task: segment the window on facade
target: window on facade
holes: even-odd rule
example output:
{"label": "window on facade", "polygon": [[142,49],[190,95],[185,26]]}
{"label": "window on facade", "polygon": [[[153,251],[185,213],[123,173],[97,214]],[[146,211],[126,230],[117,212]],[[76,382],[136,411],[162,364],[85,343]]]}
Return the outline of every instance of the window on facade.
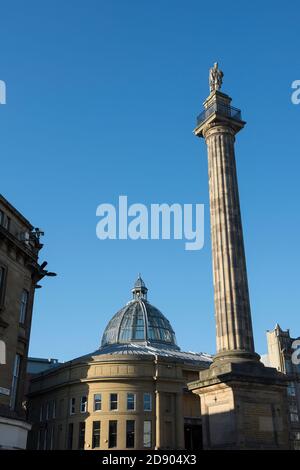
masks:
{"label": "window on facade", "polygon": [[150,448],[152,444],[152,422],[150,421],[144,421],[143,434],[143,446],[146,448]]}
{"label": "window on facade", "polygon": [[172,412],[172,395],[170,394],[166,394],[165,397],[165,412],[169,413]]}
{"label": "window on facade", "polygon": [[64,414],[64,399],[60,399],[59,403],[59,407],[58,414],[59,412],[59,417],[62,418]]}
{"label": "window on facade", "polygon": [[99,448],[100,446],[100,436],[101,422],[99,421],[94,421],[93,424],[92,444],[92,448]]}
{"label": "window on facade", "polygon": [[298,413],[290,413],[290,416],[291,422],[299,422],[299,417]]}
{"label": "window on facade", "polygon": [[4,219],[3,227],[7,230],[10,230],[10,225],[11,219],[7,216],[5,216]]}
{"label": "window on facade", "polygon": [[48,432],[47,428],[45,428],[44,433],[43,449],[43,450],[47,450],[48,442]]}
{"label": "window on facade", "polygon": [[44,421],[43,420],[43,408],[44,410],[43,404],[41,404],[40,409],[40,422]]}
{"label": "window on facade", "polygon": [[82,396],[81,398],[80,405],[80,412],[82,413],[86,413],[87,411],[87,398],[86,396]]}
{"label": "window on facade", "polygon": [[113,393],[111,394],[110,395],[110,410],[117,410],[118,408],[118,394],[114,393]]}
{"label": "window on facade", "polygon": [[53,400],[52,405],[52,419],[55,419],[56,417],[56,402],[57,401]]}
{"label": "window on facade", "polygon": [[50,444],[49,446],[50,450],[53,450],[54,446],[54,424],[51,428],[50,433]]}
{"label": "window on facade", "polygon": [[39,448],[42,450],[46,449],[45,448],[45,430],[43,429],[41,429],[40,435],[40,439]]}
{"label": "window on facade", "polygon": [[38,430],[37,443],[37,450],[41,450],[41,446],[42,430],[40,429]]}
{"label": "window on facade", "polygon": [[290,412],[294,413],[298,413],[298,411],[297,404],[295,403],[291,403],[289,406],[289,408]]}
{"label": "window on facade", "polygon": [[296,396],[296,390],[295,383],[293,382],[289,382],[288,385],[287,392],[289,396]]}
{"label": "window on facade", "polygon": [[19,376],[20,370],[21,356],[18,354],[16,354],[14,363],[13,376],[11,390],[11,394],[10,405],[11,409],[15,409],[16,407],[16,400],[18,388]]}
{"label": "window on facade", "polygon": [[108,446],[109,448],[113,448],[117,446],[117,421],[109,421],[109,439]]}
{"label": "window on facade", "polygon": [[298,408],[296,403],[291,403],[289,404],[290,418],[291,422],[299,422],[299,419]]}
{"label": "window on facade", "polygon": [[135,410],[135,394],[132,393],[128,393],[127,396],[127,410]]}
{"label": "window on facade", "polygon": [[101,411],[102,407],[102,399],[101,394],[95,394],[94,397],[94,411]]}
{"label": "window on facade", "polygon": [[10,226],[10,219],[1,209],[0,211],[0,225],[6,229],[7,230],[9,230]]}
{"label": "window on facade", "polygon": [[73,423],[69,423],[68,430],[68,435],[67,446],[68,450],[72,450],[73,444],[73,431],[74,427]]}
{"label": "window on facade", "polygon": [[144,403],[144,411],[151,411],[152,409],[152,397],[151,393],[144,393],[143,401]]}
{"label": "window on facade", "polygon": [[127,420],[126,423],[126,448],[134,448],[135,442],[135,421],[133,420]]}
{"label": "window on facade", "polygon": [[78,449],[80,450],[84,450],[85,438],[85,422],[81,422],[79,423],[78,440]]}
{"label": "window on facade", "polygon": [[6,269],[2,266],[0,266],[0,306],[3,305],[4,297],[5,281]]}
{"label": "window on facade", "polygon": [[70,415],[74,415],[75,413],[75,407],[76,401],[74,397],[70,399]]}
{"label": "window on facade", "polygon": [[50,404],[48,401],[46,404],[46,420],[50,419],[49,418],[49,412]]}
{"label": "window on facade", "polygon": [[19,322],[22,324],[26,323],[25,322],[28,304],[28,299],[29,295],[28,291],[24,289],[22,292],[21,299],[20,309]]}
{"label": "window on facade", "polygon": [[291,374],[292,372],[292,364],[291,360],[287,359],[286,358],[285,364],[286,368],[286,372],[287,374]]}

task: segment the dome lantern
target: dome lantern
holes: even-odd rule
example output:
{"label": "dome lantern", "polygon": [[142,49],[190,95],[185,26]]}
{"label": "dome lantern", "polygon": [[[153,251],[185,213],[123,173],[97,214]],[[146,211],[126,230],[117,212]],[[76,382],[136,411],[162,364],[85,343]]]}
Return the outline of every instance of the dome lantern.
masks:
{"label": "dome lantern", "polygon": [[148,290],[142,278],[140,272],[132,290],[133,295],[133,299],[135,299],[137,300],[141,298],[147,300],[147,294]]}

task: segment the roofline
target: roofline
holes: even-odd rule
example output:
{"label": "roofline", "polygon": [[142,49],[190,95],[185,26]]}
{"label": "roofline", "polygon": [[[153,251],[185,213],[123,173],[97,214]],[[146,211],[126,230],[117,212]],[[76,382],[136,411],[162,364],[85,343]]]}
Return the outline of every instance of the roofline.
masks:
{"label": "roofline", "polygon": [[31,230],[35,227],[29,222],[29,220],[24,217],[2,194],[0,194],[0,202],[2,202],[6,207],[8,209],[17,217],[26,225],[27,225],[30,230]]}
{"label": "roofline", "polygon": [[[28,363],[29,361],[34,362],[52,363],[59,363],[58,359],[54,358],[42,358],[28,357]],[[56,362],[53,362],[54,361]]]}
{"label": "roofline", "polygon": [[[173,356],[156,355],[151,353],[147,354],[119,354],[115,353],[99,354],[99,348],[97,350],[70,360],[69,361],[57,363],[55,367],[47,369],[35,374],[31,379],[32,383],[40,379],[45,376],[53,374],[60,370],[74,366],[79,366],[85,363],[91,365],[96,362],[94,358],[99,358],[99,363],[103,358],[103,362],[113,362],[122,359],[122,361],[130,359],[130,361],[144,361],[155,360],[155,357],[158,356],[159,360],[163,362],[174,362],[184,364],[188,366],[197,366],[202,363],[210,364],[212,361],[212,356],[206,353],[198,353],[188,352],[189,354],[202,355],[207,357],[207,359],[196,359],[193,361],[186,360],[183,358]],[[188,353],[185,351],[179,351],[183,353]]]}

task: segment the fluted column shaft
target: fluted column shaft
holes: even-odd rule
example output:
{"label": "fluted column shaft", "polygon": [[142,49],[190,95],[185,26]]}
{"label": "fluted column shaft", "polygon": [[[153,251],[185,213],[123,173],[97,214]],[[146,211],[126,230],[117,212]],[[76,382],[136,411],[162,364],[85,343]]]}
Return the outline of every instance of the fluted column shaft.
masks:
{"label": "fluted column shaft", "polygon": [[231,126],[214,124],[209,125],[203,132],[207,145],[208,153],[211,230],[213,265],[214,293],[216,324],[217,350],[218,354],[228,351],[238,351],[254,353],[254,345],[247,277],[243,237],[234,149],[235,133]]}

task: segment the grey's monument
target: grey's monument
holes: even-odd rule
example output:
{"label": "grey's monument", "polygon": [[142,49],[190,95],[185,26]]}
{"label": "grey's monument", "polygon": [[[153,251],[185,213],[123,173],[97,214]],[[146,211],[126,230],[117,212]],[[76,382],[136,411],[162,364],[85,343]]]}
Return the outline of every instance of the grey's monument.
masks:
{"label": "grey's monument", "polygon": [[224,74],[215,63],[209,74],[210,94],[204,103],[204,110],[198,117],[194,134],[205,139],[208,156],[209,189],[214,295],[217,351],[210,369],[200,372],[199,380],[189,384],[189,389],[200,396],[203,431],[204,448],[231,449],[285,449],[289,448],[286,402],[286,377],[274,369],[265,367],[260,360],[260,356],[255,352],[248,285],[235,156],[235,136],[245,125],[240,110],[231,106],[231,98],[220,91]]}

